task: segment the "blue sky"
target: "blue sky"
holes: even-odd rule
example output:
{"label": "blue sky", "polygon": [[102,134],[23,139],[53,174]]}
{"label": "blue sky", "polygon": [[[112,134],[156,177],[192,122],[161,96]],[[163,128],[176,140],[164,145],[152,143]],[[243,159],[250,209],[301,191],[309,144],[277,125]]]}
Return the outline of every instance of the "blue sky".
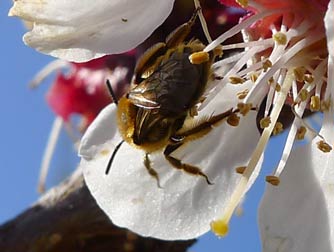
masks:
{"label": "blue sky", "polygon": [[[22,36],[25,31],[23,24],[16,18],[10,18],[6,16],[11,5],[11,0],[5,0],[0,2],[0,27],[2,36],[1,43],[1,52],[2,58],[0,70],[0,81],[3,95],[0,102],[0,112],[1,116],[0,133],[1,140],[0,145],[0,167],[2,175],[0,177],[0,199],[2,203],[0,210],[0,223],[12,217],[13,217],[33,203],[38,197],[36,189],[40,163],[50,129],[54,119],[54,115],[46,104],[44,96],[49,84],[47,80],[39,89],[32,90],[28,88],[28,83],[32,78],[44,65],[52,60],[51,57],[43,55],[24,45],[22,41]],[[63,158],[55,158],[53,161],[52,170],[48,184],[50,185],[60,180],[65,175],[64,167],[74,167],[74,164],[76,155],[71,146],[67,137],[63,135],[60,140],[56,155],[61,155]]]}
{"label": "blue sky", "polygon": [[[1,137],[0,146],[0,167],[1,171],[0,182],[0,199],[2,203],[0,209],[0,223],[4,222],[15,216],[32,204],[39,196],[36,189],[41,159],[54,118],[53,114],[45,102],[44,95],[52,79],[47,80],[38,90],[31,90],[27,87],[28,81],[47,63],[53,58],[41,54],[23,44],[22,39],[25,29],[21,22],[15,18],[7,18],[7,12],[11,5],[11,0],[0,1],[0,26],[2,36],[1,43],[1,52],[2,58],[0,70],[0,79],[2,90],[0,113],[1,117],[0,130]],[[191,249],[196,252],[212,250],[227,251],[261,251],[256,222],[256,210],[264,185],[264,175],[269,173],[273,167],[273,160],[277,159],[278,154],[275,147],[279,143],[280,139],[274,139],[269,147],[269,152],[277,155],[270,155],[265,162],[263,172],[256,185],[251,191],[245,202],[243,216],[233,218],[230,229],[230,233],[227,238],[218,239],[210,233],[201,238],[199,242]],[[48,187],[58,182],[75,167],[78,160],[69,140],[65,134],[63,134],[58,145],[49,176]]]}

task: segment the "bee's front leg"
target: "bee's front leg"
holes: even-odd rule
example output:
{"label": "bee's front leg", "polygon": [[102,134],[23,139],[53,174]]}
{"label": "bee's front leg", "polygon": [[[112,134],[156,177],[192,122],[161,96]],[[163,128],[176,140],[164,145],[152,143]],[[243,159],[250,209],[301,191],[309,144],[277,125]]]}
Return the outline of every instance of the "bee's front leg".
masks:
{"label": "bee's front leg", "polygon": [[214,184],[209,180],[209,179],[207,175],[201,171],[201,169],[197,167],[186,163],[182,163],[181,160],[171,156],[170,154],[176,150],[178,148],[184,144],[181,142],[176,144],[171,144],[166,147],[164,151],[164,154],[166,159],[174,168],[182,170],[190,174],[198,176],[201,176],[205,178],[207,183],[210,185]]}
{"label": "bee's front leg", "polygon": [[151,164],[151,160],[149,158],[149,153],[145,153],[144,161],[144,165],[149,174],[156,179],[157,183],[157,185],[159,188],[163,188],[160,186],[160,182],[158,173],[152,168]]}

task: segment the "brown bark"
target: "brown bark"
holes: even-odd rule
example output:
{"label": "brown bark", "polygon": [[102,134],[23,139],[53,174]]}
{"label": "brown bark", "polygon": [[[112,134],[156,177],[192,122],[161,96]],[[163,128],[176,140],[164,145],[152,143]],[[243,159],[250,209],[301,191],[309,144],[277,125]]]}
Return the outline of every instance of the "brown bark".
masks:
{"label": "brown bark", "polygon": [[77,171],[67,180],[58,186],[50,190],[38,200],[38,202],[15,218],[0,226],[0,252],[104,252],[113,251],[117,252],[156,251],[162,252],[173,251],[178,252],[185,251],[196,240],[182,241],[165,241],[149,238],[143,238],[127,230],[114,226],[103,212],[96,204],[89,191],[84,183],[82,175]]}

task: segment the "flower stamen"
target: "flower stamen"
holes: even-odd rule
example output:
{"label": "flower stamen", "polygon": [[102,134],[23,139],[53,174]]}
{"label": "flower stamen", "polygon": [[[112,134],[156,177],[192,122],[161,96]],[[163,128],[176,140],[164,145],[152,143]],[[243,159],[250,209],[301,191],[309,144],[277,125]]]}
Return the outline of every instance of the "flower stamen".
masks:
{"label": "flower stamen", "polygon": [[311,111],[319,111],[320,109],[321,102],[320,101],[320,97],[318,96],[312,96],[311,99],[310,103],[310,107]]}
{"label": "flower stamen", "polygon": [[261,129],[263,129],[269,127],[269,126],[271,122],[271,120],[269,116],[265,117],[260,120],[260,125]]}
{"label": "flower stamen", "polygon": [[228,223],[233,214],[234,211],[243,197],[246,192],[246,189],[250,178],[254,171],[265,148],[273,130],[275,124],[278,118],[280,112],[284,104],[287,94],[291,87],[293,80],[293,75],[290,69],[286,76],[282,86],[282,91],[278,95],[277,102],[273,108],[271,115],[271,119],[273,123],[270,124],[269,127],[265,128],[261,136],[259,141],[246,169],[243,174],[243,175],[235,189],[227,205],[221,218],[213,222],[211,226],[213,231],[220,237],[220,229],[222,225],[228,227]]}
{"label": "flower stamen", "polygon": [[278,186],[280,182],[280,181],[279,177],[270,175],[266,176],[266,182],[267,182],[274,186]]}
{"label": "flower stamen", "polygon": [[321,141],[317,142],[317,145],[318,149],[325,153],[327,153],[331,151],[332,149],[332,147],[327,143],[323,140],[319,140]]}
{"label": "flower stamen", "polygon": [[227,123],[232,126],[234,127],[238,126],[240,121],[240,117],[234,113],[232,113],[227,119]]}
{"label": "flower stamen", "polygon": [[296,135],[296,139],[299,140],[303,140],[307,131],[306,127],[302,126],[298,128]]}

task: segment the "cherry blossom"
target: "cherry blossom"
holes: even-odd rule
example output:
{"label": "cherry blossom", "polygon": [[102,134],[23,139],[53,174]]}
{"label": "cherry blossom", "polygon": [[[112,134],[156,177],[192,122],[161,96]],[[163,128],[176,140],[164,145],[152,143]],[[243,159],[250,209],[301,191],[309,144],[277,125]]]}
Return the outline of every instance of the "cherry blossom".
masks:
{"label": "cherry blossom", "polygon": [[70,61],[83,62],[109,54],[122,53],[132,49],[147,38],[166,18],[172,10],[174,0],[155,1],[155,0],[126,1],[120,0],[100,0],[92,1],[88,0],[72,1],[67,1],[49,0],[45,1],[23,0],[16,0],[9,13],[10,16],[16,16],[33,24],[32,30],[26,33],[23,39],[26,44],[41,52]]}
{"label": "cherry blossom", "polygon": [[[244,198],[260,171],[265,149],[270,137],[281,132],[283,128],[280,116],[285,105],[290,106],[293,117],[281,159],[273,173],[266,178],[268,184],[259,212],[259,223],[264,251],[333,251],[333,173],[331,169],[333,165],[333,94],[334,90],[333,75],[333,0],[286,0],[280,1],[258,0],[220,0],[219,2],[234,8],[242,8],[245,14],[238,23],[207,45],[203,52],[208,52],[220,46],[228,56],[213,64],[212,69],[217,78],[208,84],[206,98],[199,108],[199,118],[223,112],[231,108],[246,111],[237,126],[233,127],[224,122],[207,135],[189,143],[175,154],[184,161],[199,166],[214,183],[210,186],[202,179],[173,169],[159,152],[152,156],[152,162],[160,177],[161,189],[147,172],[143,163],[143,152],[124,143],[115,157],[109,174],[105,174],[108,160],[121,139],[115,120],[117,107],[113,103],[105,108],[87,130],[81,142],[80,153],[82,158],[80,166],[83,170],[87,185],[98,204],[116,225],[128,228],[142,235],[171,240],[180,239],[191,239],[211,230],[219,236],[227,235],[231,217]],[[79,24],[79,37],[72,32],[78,27],[65,27],[61,30],[50,30],[61,26],[68,16],[84,25],[90,22],[82,21],[84,10],[71,17],[66,12],[53,22],[31,10],[30,5],[18,0],[10,13],[36,23],[33,30],[25,36],[25,41],[37,49],[59,57],[80,61],[106,53],[122,51],[133,47],[148,36],[169,14],[173,1],[167,1],[162,4],[147,1],[137,5],[140,9],[134,11],[116,0],[117,15],[111,15],[110,4],[101,2],[106,7],[93,13],[99,13],[97,21],[107,14],[111,16],[109,25],[120,30],[121,24],[128,27],[122,31],[122,39],[115,38],[108,25],[105,31],[110,35],[108,44],[99,40],[105,32],[100,26],[88,26],[85,30]],[[316,132],[303,117],[307,110],[324,114],[320,132]],[[225,44],[228,39],[241,32],[244,42]],[[304,139],[305,134],[311,139],[307,145],[294,148],[296,140]],[[141,13],[151,12],[153,18],[143,20]],[[262,114],[247,110],[264,106]],[[52,12],[58,8],[52,8],[47,4],[46,10]],[[43,34],[54,41],[40,39]],[[59,40],[54,34],[64,36],[65,40]],[[137,28],[143,35],[136,38]],[[257,123],[263,132],[258,134]],[[132,19],[138,21],[133,26]],[[131,12],[131,19],[127,16]]]}
{"label": "cherry blossom", "polygon": [[311,142],[304,146],[294,149],[287,160],[285,169],[281,176],[281,184],[277,188],[268,185],[262,200],[259,211],[259,222],[261,234],[263,250],[268,252],[275,251],[333,251],[334,245],[334,196],[333,192],[334,176],[334,157],[332,149],[332,145],[334,141],[334,136],[333,125],[334,127],[333,108],[334,67],[333,36],[334,31],[333,22],[334,1],[330,1],[328,7],[325,17],[325,24],[327,40],[327,45],[329,54],[324,67],[327,67],[327,83],[326,90],[324,94],[324,100],[328,99],[332,105],[324,111],[324,115],[322,127],[319,133]]}

